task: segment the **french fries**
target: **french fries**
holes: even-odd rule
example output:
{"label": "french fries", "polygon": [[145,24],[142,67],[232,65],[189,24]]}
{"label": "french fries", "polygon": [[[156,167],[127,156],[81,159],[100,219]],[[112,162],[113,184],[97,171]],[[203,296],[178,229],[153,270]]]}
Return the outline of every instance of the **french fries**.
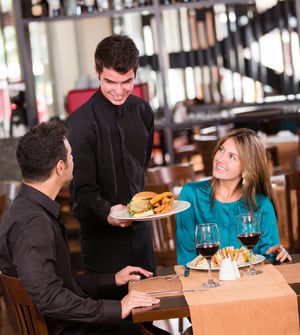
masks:
{"label": "french fries", "polygon": [[153,208],[154,213],[157,214],[163,214],[168,212],[172,210],[173,209],[174,201],[174,194],[171,192],[163,192],[153,197],[150,201],[150,203]]}

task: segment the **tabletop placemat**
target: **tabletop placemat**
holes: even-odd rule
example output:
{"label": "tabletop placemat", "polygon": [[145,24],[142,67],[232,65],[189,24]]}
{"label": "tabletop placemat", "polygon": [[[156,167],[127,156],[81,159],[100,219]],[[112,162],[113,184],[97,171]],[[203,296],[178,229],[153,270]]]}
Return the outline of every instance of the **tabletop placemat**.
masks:
{"label": "tabletop placemat", "polygon": [[[287,282],[280,272],[271,264],[267,265],[261,264],[256,267],[263,269],[263,273],[256,276],[241,276],[240,279],[232,281],[221,281],[221,286],[204,291],[184,294],[190,309],[194,335],[263,335],[267,334],[278,335],[288,334],[289,335],[299,335],[299,326],[297,297],[295,293],[289,286]],[[180,277],[184,290],[200,288],[198,287],[207,280],[207,271],[190,270],[190,274],[188,278]],[[176,265],[175,270],[177,272],[182,271],[182,267]],[[213,272],[213,277],[218,280],[218,272]]]}

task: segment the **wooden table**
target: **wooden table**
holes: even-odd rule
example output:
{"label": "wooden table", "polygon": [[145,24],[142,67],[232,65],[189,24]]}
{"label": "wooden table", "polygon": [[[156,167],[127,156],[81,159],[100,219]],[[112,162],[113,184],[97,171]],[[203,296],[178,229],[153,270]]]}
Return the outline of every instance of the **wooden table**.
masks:
{"label": "wooden table", "polygon": [[[158,320],[164,320],[168,319],[177,318],[190,317],[190,312],[187,303],[183,294],[173,296],[163,297],[160,298],[160,304],[155,306],[142,308],[137,308],[132,311],[132,315],[133,321],[138,323],[143,322]],[[298,297],[298,304],[300,307],[300,273],[299,276],[299,283],[289,284],[291,288],[295,291]],[[293,263],[300,263],[300,254],[296,254],[298,255],[293,255]],[[168,273],[170,273],[171,269],[170,270]]]}
{"label": "wooden table", "polygon": [[164,297],[160,298],[160,302],[159,306],[148,307],[142,308],[135,308],[132,312],[133,321],[138,323],[157,320],[165,320],[175,318],[180,318],[189,317],[190,313],[189,308],[183,294],[174,296]]}

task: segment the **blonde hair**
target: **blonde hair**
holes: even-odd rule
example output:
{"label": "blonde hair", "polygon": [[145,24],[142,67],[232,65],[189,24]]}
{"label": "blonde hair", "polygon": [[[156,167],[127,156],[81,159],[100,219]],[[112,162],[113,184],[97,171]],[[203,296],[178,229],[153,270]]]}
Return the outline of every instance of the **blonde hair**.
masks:
{"label": "blonde hair", "polygon": [[[259,209],[256,202],[255,194],[263,194],[269,197],[274,207],[276,215],[277,215],[274,193],[270,178],[267,155],[265,148],[262,142],[252,129],[245,128],[238,129],[235,129],[226,134],[218,143],[213,151],[213,158],[221,145],[230,138],[234,140],[242,164],[243,172],[240,182],[237,186],[237,188],[242,190],[242,195],[247,210],[252,211],[255,209]],[[220,181],[217,178],[213,177],[211,181],[212,189],[212,202],[215,197],[216,187]]]}

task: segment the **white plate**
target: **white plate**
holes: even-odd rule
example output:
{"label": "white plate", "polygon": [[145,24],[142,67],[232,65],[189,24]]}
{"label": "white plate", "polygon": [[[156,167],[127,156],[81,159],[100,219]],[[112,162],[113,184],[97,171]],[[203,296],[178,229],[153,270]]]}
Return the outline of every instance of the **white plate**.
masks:
{"label": "white plate", "polygon": [[185,201],[178,200],[174,200],[174,204],[173,209],[169,212],[162,214],[157,214],[149,216],[141,217],[135,217],[129,214],[127,210],[128,209],[116,210],[110,215],[114,218],[119,219],[138,221],[147,221],[154,220],[170,216],[178,213],[184,211],[190,207],[191,205],[189,202]]}
{"label": "white plate", "polygon": [[[208,270],[208,266],[207,263],[205,263],[195,266],[191,263],[193,262],[188,262],[187,265],[188,268],[196,270]],[[254,265],[263,262],[265,259],[265,257],[261,255],[256,254],[255,256],[255,260],[253,263]],[[238,265],[239,268],[241,268],[249,266],[250,264],[251,263],[248,262]],[[212,270],[214,270],[215,271],[220,269],[220,266],[218,265],[214,266],[212,266]]]}

